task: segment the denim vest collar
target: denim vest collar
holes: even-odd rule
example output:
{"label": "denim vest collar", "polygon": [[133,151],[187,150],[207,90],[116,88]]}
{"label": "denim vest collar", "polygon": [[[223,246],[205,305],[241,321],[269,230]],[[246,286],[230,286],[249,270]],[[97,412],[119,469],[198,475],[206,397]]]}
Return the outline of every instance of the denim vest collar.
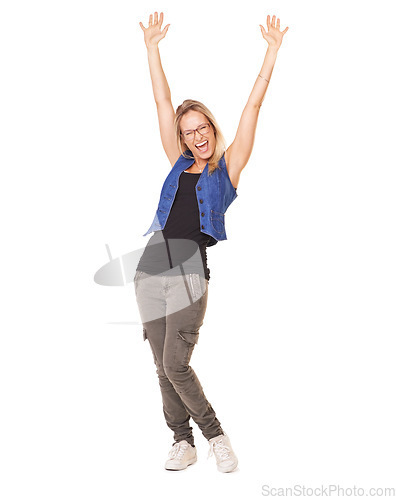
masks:
{"label": "denim vest collar", "polygon": [[[227,239],[225,227],[225,213],[229,206],[237,198],[237,193],[230,180],[223,154],[218,164],[220,168],[216,168],[209,176],[208,163],[206,165],[200,176],[195,188],[200,218],[200,231],[213,237],[209,240],[208,246],[214,245],[219,241]],[[179,182],[179,178],[182,172],[190,167],[195,161],[191,151],[187,149],[183,154],[191,158],[187,158],[181,154],[166,178],[163,184],[157,209],[151,226],[143,236],[155,231],[164,229],[167,220],[178,189]]]}

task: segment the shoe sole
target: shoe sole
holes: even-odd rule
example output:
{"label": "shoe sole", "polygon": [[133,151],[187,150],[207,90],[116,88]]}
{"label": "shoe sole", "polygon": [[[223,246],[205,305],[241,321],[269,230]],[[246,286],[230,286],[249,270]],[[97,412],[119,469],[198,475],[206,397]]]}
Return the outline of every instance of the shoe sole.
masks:
{"label": "shoe sole", "polygon": [[221,466],[217,466],[218,471],[225,473],[232,472],[237,468],[238,464],[238,462],[236,462],[236,464],[231,467],[233,468],[221,468]]}
{"label": "shoe sole", "polygon": [[190,459],[185,466],[179,466],[181,467],[173,466],[165,466],[165,469],[168,470],[173,470],[175,471],[184,470],[189,466],[193,464],[197,461],[197,457]]}

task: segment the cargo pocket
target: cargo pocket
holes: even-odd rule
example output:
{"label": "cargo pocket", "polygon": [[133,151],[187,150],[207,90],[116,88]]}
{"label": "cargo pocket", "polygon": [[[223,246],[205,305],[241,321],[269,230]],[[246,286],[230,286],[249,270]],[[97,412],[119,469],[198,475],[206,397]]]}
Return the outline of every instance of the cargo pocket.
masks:
{"label": "cargo pocket", "polygon": [[219,234],[223,234],[225,231],[224,213],[211,210],[210,218],[211,224],[214,230]]}
{"label": "cargo pocket", "polygon": [[177,371],[181,371],[185,370],[188,366],[195,346],[198,342],[199,335],[199,331],[186,331],[178,329],[176,344],[175,357],[175,365]]}

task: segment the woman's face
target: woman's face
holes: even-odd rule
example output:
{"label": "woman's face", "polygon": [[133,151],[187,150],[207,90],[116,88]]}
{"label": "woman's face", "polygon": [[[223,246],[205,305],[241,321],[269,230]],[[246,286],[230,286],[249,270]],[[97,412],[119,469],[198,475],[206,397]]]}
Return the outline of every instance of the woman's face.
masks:
{"label": "woman's face", "polygon": [[[200,158],[207,161],[212,155],[214,153],[216,141],[213,128],[206,116],[202,113],[194,110],[190,110],[181,118],[180,123],[181,132],[183,133],[183,139],[187,146],[196,158]],[[198,129],[195,133],[191,133],[193,130],[201,127],[206,124],[209,124],[209,128],[205,134],[205,130],[199,131]],[[197,145],[202,145],[202,147],[197,147]]]}

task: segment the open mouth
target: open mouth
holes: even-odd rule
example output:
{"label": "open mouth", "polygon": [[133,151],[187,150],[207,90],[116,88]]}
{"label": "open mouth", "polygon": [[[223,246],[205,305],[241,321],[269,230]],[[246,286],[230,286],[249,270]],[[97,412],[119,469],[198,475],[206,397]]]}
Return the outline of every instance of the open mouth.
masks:
{"label": "open mouth", "polygon": [[199,143],[194,146],[201,152],[206,152],[208,149],[208,140],[206,140]]}

